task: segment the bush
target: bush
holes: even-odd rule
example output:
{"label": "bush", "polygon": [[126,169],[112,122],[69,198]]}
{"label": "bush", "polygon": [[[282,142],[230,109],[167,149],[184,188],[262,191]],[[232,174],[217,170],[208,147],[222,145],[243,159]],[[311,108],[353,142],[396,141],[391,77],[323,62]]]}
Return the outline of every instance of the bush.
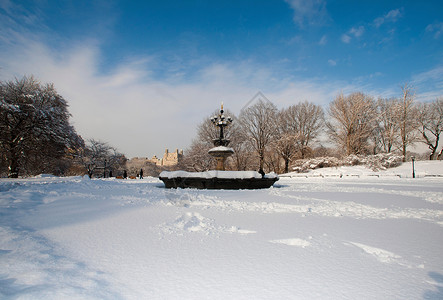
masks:
{"label": "bush", "polygon": [[321,168],[330,167],[336,167],[340,165],[340,160],[334,157],[317,157],[319,158],[303,159],[297,160],[295,161],[293,166],[293,170],[300,173],[306,172],[310,170]]}
{"label": "bush", "polygon": [[301,173],[316,169],[328,167],[351,166],[363,165],[375,171],[380,170],[386,170],[387,168],[391,168],[396,167],[402,164],[403,156],[395,155],[391,153],[381,153],[383,154],[371,155],[367,156],[357,155],[350,155],[346,157],[341,160],[334,157],[320,157],[309,159],[304,159],[296,160],[293,165],[293,171]]}

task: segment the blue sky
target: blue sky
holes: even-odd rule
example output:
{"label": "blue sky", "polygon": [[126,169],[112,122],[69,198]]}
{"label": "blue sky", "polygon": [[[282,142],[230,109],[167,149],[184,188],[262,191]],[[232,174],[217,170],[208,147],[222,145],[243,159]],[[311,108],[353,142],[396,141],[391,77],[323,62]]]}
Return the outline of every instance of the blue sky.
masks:
{"label": "blue sky", "polygon": [[57,89],[69,102],[74,125],[83,137],[101,139],[108,142],[130,157],[161,155],[165,148],[186,148],[194,137],[196,125],[209,115],[224,101],[226,107],[236,113],[260,90],[280,108],[306,100],[322,105],[326,108],[338,93],[360,91],[379,97],[398,97],[401,85],[407,82],[414,87],[418,101],[429,101],[443,95],[443,3],[439,1],[304,1],[300,0],[274,1],[40,1],[16,1],[0,0],[0,80],[6,80],[32,73],[43,82],[54,82]]}

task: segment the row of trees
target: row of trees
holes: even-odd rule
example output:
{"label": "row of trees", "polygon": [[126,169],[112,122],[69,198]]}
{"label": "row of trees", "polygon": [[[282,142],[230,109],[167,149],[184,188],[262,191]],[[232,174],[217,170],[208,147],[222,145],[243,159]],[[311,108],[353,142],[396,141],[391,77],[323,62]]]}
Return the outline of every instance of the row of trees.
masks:
{"label": "row of trees", "polygon": [[[399,152],[406,160],[407,148],[415,142],[424,142],[430,149],[429,159],[442,158],[442,150],[438,152],[441,133],[443,129],[443,98],[427,103],[415,103],[413,90],[407,84],[402,87],[401,97],[386,99],[381,98],[376,100],[372,96],[357,92],[348,95],[340,94],[329,104],[326,113],[321,106],[305,101],[280,110],[271,102],[266,99],[258,102],[242,111],[235,122],[227,130],[227,136],[232,140],[230,145],[236,153],[228,162],[228,168],[239,170],[254,169],[281,172],[288,172],[292,160],[324,155],[341,156]],[[214,168],[214,160],[206,153],[212,146],[212,140],[219,134],[207,117],[198,127],[198,135],[188,150],[182,166],[189,170],[200,171]],[[232,112],[225,112],[232,116]],[[328,149],[323,145],[329,145]]]}
{"label": "row of trees", "polygon": [[341,94],[329,105],[328,114],[329,118],[326,122],[327,132],[332,141],[344,150],[344,154],[367,154],[388,153],[399,151],[406,160],[407,148],[413,144],[419,142],[426,144],[430,150],[429,159],[441,158],[443,149],[438,152],[439,146],[439,141],[443,128],[443,98],[439,98],[432,102],[426,103],[418,103],[414,102],[415,95],[411,87],[407,83],[401,88],[402,94],[400,98],[381,99],[376,100],[371,96],[360,93],[353,93],[347,96]]}
{"label": "row of trees", "polygon": [[42,84],[32,76],[0,83],[0,176],[17,177],[48,173],[59,175],[72,175],[83,174],[87,171],[90,176],[101,168],[101,172],[110,171],[113,167],[116,171],[124,166],[126,158],[107,144],[96,140],[91,140],[86,143],[76,132],[74,128],[69,122],[68,102],[57,92],[52,84]]}
{"label": "row of trees", "polygon": [[[326,112],[321,106],[305,101],[280,110],[266,98],[242,110],[237,119],[226,131],[226,137],[231,140],[231,146],[235,152],[228,162],[228,168],[236,170],[247,170],[252,169],[281,172],[288,172],[292,161],[315,156],[389,153],[397,150],[406,158],[407,150],[410,145],[421,141],[429,147],[429,159],[441,159],[443,150],[438,146],[443,126],[443,97],[428,103],[414,103],[415,94],[407,83],[401,90],[401,96],[397,98],[375,100],[372,96],[358,92],[347,95],[339,94],[329,105]],[[70,116],[66,100],[57,92],[52,84],[42,84],[32,77],[22,78],[0,83],[0,176],[14,177],[48,173],[59,175],[95,174],[105,176],[111,172],[118,176],[126,167],[126,157],[108,144],[95,140],[84,141],[69,122]],[[212,139],[219,137],[217,129],[207,117],[198,127],[198,134],[179,167],[197,171],[202,171],[214,168],[214,160],[206,153],[212,146]],[[234,117],[232,112],[225,113]]]}
{"label": "row of trees", "polygon": [[[320,106],[307,102],[300,103],[279,111],[272,102],[260,99],[257,103],[243,110],[230,127],[226,129],[225,136],[232,141],[229,146],[235,150],[234,155],[227,160],[227,169],[240,170],[247,170],[252,169],[282,172],[282,160],[284,171],[288,171],[290,163],[295,157],[305,157],[313,154],[311,145],[322,132],[324,125],[324,112]],[[198,127],[198,135],[188,150],[181,166],[191,171],[202,171],[214,168],[214,159],[206,153],[212,146],[212,140],[218,137],[218,131],[207,117]],[[229,111],[225,111],[225,114],[235,116]]]}

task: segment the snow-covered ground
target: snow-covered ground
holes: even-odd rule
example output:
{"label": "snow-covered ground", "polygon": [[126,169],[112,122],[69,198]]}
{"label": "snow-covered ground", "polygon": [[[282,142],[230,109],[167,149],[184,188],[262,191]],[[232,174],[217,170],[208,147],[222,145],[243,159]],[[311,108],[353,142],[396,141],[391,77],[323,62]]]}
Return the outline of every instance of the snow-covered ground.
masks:
{"label": "snow-covered ground", "polygon": [[413,179],[410,162],[396,169],[374,173],[359,167],[317,170],[299,177],[282,177],[272,189],[242,191],[164,189],[162,182],[155,178],[141,180],[91,179],[78,177],[62,178],[43,176],[30,179],[0,179],[0,298],[9,299],[443,299],[443,177],[428,177],[443,174],[443,162],[418,162],[416,172],[419,178]]}

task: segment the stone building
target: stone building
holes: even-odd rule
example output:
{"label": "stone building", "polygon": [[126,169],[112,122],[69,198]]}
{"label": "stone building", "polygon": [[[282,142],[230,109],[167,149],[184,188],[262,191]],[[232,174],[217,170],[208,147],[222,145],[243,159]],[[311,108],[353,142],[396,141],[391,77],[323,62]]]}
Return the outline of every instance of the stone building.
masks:
{"label": "stone building", "polygon": [[180,162],[183,157],[183,150],[178,151],[180,150],[176,149],[173,153],[168,151],[170,150],[166,149],[162,159],[161,157],[161,159],[154,155],[150,161],[158,166],[164,166],[166,167],[175,166]]}

